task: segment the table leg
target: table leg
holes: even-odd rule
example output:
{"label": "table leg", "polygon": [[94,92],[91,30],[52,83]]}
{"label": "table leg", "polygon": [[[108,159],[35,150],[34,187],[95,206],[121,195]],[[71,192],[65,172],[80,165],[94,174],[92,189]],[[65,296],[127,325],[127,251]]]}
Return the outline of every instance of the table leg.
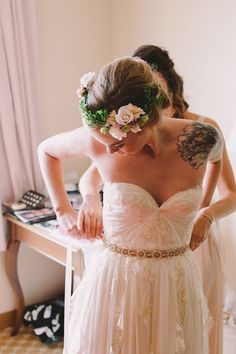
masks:
{"label": "table leg", "polygon": [[11,224],[10,229],[11,227],[11,238],[6,255],[6,273],[14,293],[16,305],[16,312],[14,324],[13,329],[11,334],[15,336],[18,332],[22,322],[22,317],[25,306],[24,297],[21,286],[19,281],[17,269],[17,260],[20,243],[19,241],[14,238],[14,225]]}

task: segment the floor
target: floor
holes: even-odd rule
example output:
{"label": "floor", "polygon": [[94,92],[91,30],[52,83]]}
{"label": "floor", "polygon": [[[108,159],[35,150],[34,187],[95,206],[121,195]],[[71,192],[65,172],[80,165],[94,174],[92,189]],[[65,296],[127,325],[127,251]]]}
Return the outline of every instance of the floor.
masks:
{"label": "floor", "polygon": [[28,328],[22,326],[18,335],[16,336],[10,336],[11,328],[7,328],[3,330],[0,330],[0,354],[62,354],[63,346],[62,342],[48,346],[43,344],[34,334],[32,330]]}
{"label": "floor", "polygon": [[[0,331],[0,354],[62,354],[62,350],[63,344],[59,343],[48,346],[42,344],[29,328],[21,327],[19,335],[12,337],[10,335],[10,327]],[[236,354],[236,325],[230,320],[228,324],[224,326],[224,354]]]}

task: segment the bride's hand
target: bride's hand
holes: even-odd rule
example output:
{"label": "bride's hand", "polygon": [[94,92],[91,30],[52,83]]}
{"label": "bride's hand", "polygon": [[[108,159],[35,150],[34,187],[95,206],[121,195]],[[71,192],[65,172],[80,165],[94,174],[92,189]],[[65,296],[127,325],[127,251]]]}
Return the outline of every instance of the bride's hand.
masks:
{"label": "bride's hand", "polygon": [[92,194],[94,195],[89,195],[85,197],[83,203],[80,207],[79,209],[78,222],[78,227],[81,232],[81,233],[86,235],[86,238],[94,239],[100,237],[102,233],[103,227],[103,220],[102,216],[103,214],[103,210],[99,194]]}
{"label": "bride's hand", "polygon": [[212,219],[209,219],[205,216],[199,212],[194,222],[193,227],[190,244],[190,249],[193,251],[199,247],[205,240],[208,236],[210,229],[211,224],[210,220]]}
{"label": "bride's hand", "polygon": [[76,237],[80,238],[81,234],[77,226],[77,221],[78,213],[71,207],[73,206],[69,206],[65,208],[63,208],[59,211],[56,212],[59,225],[59,230],[64,233],[70,235],[68,236]]}

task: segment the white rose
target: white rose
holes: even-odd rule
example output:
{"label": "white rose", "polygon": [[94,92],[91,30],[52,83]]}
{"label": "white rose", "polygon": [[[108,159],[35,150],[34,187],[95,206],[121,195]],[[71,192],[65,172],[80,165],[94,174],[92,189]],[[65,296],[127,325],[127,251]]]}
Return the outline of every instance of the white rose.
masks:
{"label": "white rose", "polygon": [[109,130],[109,134],[113,137],[118,140],[122,140],[123,138],[127,136],[127,133],[123,132],[120,128],[116,127],[111,127]]}
{"label": "white rose", "polygon": [[130,105],[126,105],[119,108],[118,112],[115,117],[117,123],[122,126],[127,124],[133,121],[135,118],[134,114],[132,112]]}
{"label": "white rose", "polygon": [[95,78],[95,72],[89,72],[85,74],[81,77],[80,82],[82,86],[82,87],[87,88],[88,85],[90,81],[94,80]]}
{"label": "white rose", "polygon": [[142,115],[146,113],[141,108],[131,104],[128,105],[130,110],[133,114],[135,119],[139,118],[141,114]]}

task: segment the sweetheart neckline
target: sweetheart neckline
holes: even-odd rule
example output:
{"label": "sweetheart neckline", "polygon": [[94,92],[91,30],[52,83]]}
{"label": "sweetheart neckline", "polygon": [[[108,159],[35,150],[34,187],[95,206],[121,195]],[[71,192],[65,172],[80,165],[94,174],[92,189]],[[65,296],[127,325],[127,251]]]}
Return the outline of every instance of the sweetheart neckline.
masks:
{"label": "sweetheart neckline", "polygon": [[202,191],[202,187],[199,185],[197,185],[197,184],[191,187],[187,188],[183,190],[178,191],[173,194],[163,202],[160,204],[156,201],[152,194],[149,192],[144,188],[134,183],[126,182],[111,182],[109,181],[104,183],[104,186],[109,185],[129,185],[138,189],[139,189],[150,197],[150,199],[154,202],[156,206],[160,209],[168,202],[178,195],[181,194],[191,191]]}

